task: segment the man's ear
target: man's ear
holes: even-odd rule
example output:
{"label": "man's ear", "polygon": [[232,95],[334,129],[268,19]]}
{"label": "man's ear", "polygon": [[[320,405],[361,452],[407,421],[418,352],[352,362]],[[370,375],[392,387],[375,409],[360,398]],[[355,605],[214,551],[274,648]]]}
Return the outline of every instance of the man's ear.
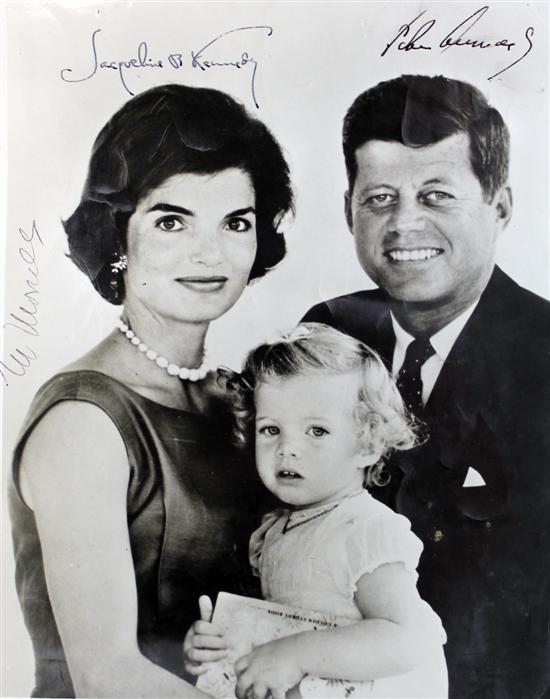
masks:
{"label": "man's ear", "polygon": [[497,223],[499,227],[499,232],[504,230],[511,218],[513,206],[513,198],[511,188],[508,186],[501,188],[495,195],[494,203],[496,204]]}
{"label": "man's ear", "polygon": [[345,215],[347,224],[350,231],[353,236],[353,219],[351,207],[351,195],[349,191],[344,192],[345,208]]}

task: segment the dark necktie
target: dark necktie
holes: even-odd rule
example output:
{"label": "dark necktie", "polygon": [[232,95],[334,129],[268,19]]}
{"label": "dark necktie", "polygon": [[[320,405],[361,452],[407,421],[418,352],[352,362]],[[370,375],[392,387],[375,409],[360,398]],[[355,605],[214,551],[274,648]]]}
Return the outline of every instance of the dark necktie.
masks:
{"label": "dark necktie", "polygon": [[421,369],[423,365],[435,352],[428,338],[416,338],[408,345],[404,361],[397,377],[397,386],[409,411],[413,412],[417,416],[421,416],[423,412],[422,393],[423,386],[421,376]]}

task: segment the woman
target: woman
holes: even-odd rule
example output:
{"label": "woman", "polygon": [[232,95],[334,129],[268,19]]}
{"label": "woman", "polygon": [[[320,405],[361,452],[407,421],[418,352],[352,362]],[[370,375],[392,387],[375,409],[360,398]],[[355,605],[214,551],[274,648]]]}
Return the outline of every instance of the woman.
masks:
{"label": "woman", "polygon": [[277,230],[282,215],[293,207],[288,170],[279,146],[267,129],[228,96],[217,91],[173,85],[154,88],[130,100],[104,127],[95,143],[82,201],[65,224],[72,259],[106,300],[124,306],[119,326],[102,342],[43,386],[34,400],[16,448],[10,502],[14,533],[18,591],[36,656],[36,696],[202,696],[184,677],[182,653],[182,637],[196,615],[198,595],[224,588],[245,592],[247,581],[239,555],[250,531],[256,480],[229,447],[228,415],[221,378],[204,365],[204,340],[208,325],[235,304],[249,280],[262,275],[284,256],[284,240]]}

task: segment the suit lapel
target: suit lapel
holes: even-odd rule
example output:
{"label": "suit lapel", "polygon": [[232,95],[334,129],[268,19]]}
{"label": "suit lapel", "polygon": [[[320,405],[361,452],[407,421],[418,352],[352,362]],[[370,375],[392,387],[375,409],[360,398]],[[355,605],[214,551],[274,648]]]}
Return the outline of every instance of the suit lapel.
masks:
{"label": "suit lapel", "polygon": [[376,325],[376,342],[372,344],[377,350],[391,375],[392,371],[393,355],[396,340],[389,310],[386,306],[385,312],[381,314]]}
{"label": "suit lapel", "polygon": [[[505,460],[498,437],[497,412],[499,406],[494,403],[495,394],[493,371],[495,340],[498,345],[498,327],[501,278],[505,276],[496,270],[477,307],[456,341],[440,373],[426,407],[426,420],[430,427],[433,454],[436,462],[450,478],[448,488],[457,488],[454,500],[460,511],[474,519],[484,519],[502,510],[506,489],[506,481],[503,471]],[[487,487],[464,488],[463,483],[469,469],[476,471],[483,479]]]}
{"label": "suit lapel", "polygon": [[496,267],[492,276],[473,313],[455,342],[441,370],[426,406],[426,415],[435,420],[451,410],[461,416],[463,421],[471,422],[473,416],[482,412],[489,420],[493,411],[486,407],[492,381],[492,363],[495,359],[493,348],[498,347],[498,325],[501,308],[502,287],[506,285],[507,277]]}
{"label": "suit lapel", "polygon": [[359,340],[379,353],[387,367],[391,371],[395,338],[387,298],[381,289],[356,293],[330,300],[326,303],[332,326]]}

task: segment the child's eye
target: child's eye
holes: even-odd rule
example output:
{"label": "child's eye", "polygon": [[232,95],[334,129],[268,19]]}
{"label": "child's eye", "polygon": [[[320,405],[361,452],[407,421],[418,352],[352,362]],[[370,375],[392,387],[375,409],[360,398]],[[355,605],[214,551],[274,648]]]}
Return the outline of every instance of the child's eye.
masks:
{"label": "child's eye", "polygon": [[169,216],[165,216],[156,221],[156,226],[165,232],[173,232],[181,230],[186,227],[178,216],[170,215]]}
{"label": "child's eye", "polygon": [[330,433],[329,432],[328,430],[322,427],[313,425],[315,426],[310,426],[306,432],[309,435],[317,438],[322,437]]}
{"label": "child's eye", "polygon": [[279,435],[280,431],[278,427],[274,425],[265,425],[261,427],[258,429],[259,434],[270,436],[274,436]]}

